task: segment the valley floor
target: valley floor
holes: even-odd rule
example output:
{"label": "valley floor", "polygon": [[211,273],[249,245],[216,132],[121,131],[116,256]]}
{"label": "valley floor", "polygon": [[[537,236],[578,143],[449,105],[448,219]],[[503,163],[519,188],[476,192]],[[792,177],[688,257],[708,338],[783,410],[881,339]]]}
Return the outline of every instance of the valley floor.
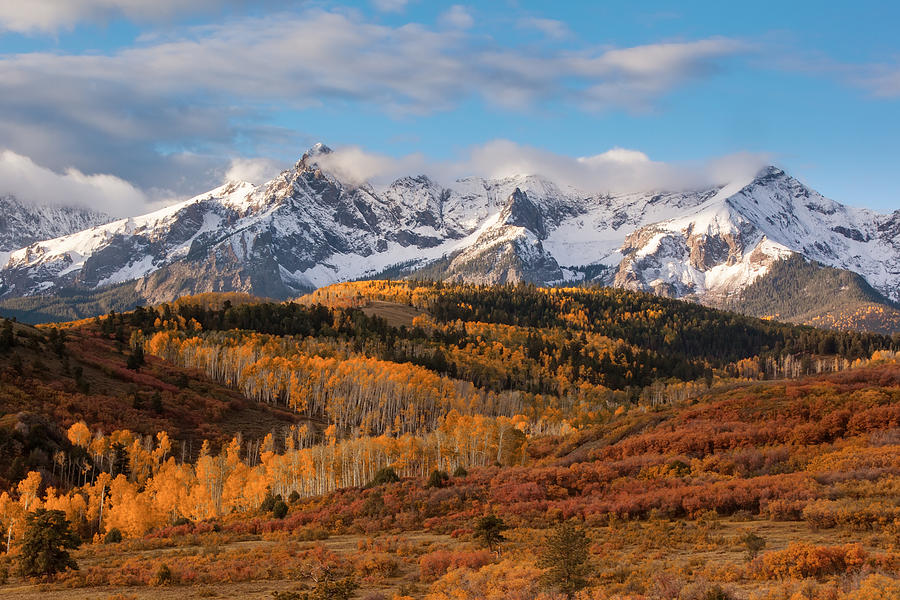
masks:
{"label": "valley floor", "polygon": [[[339,535],[312,542],[300,540],[301,536],[206,534],[200,539],[179,538],[131,540],[118,544],[82,547],[75,555],[83,572],[93,572],[88,578],[108,578],[109,584],[90,585],[77,573],[65,574],[57,582],[29,584],[18,582],[0,586],[0,597],[34,600],[75,599],[273,598],[273,593],[311,590],[312,578],[303,575],[301,566],[292,577],[283,577],[286,551],[295,556],[306,551],[327,554],[331,559],[355,565],[360,586],[352,598],[369,599],[403,597],[436,599],[474,597],[459,589],[460,596],[446,595],[428,558],[443,553],[473,553],[479,551],[467,534],[456,538],[423,530],[371,536]],[[713,517],[705,519],[651,519],[647,521],[628,521],[588,529],[592,567],[588,580],[595,586],[593,598],[622,596],[655,599],[691,597],[690,586],[721,584],[733,598],[795,598],[799,600],[836,597],[836,591],[858,586],[864,575],[856,574],[836,578],[763,580],[754,577],[742,538],[751,531],[766,541],[766,552],[785,550],[789,545],[801,543],[816,547],[859,543],[868,554],[877,554],[897,545],[896,534],[839,530],[812,530],[805,522]],[[530,573],[548,530],[520,528],[509,531],[499,565],[508,572],[519,568]],[[194,578],[192,583],[173,582],[162,585],[113,583],[155,572],[163,563],[170,567],[175,577]],[[250,572],[232,572],[228,567],[242,561],[253,563]],[[516,594],[508,597],[533,598],[541,596]]]}

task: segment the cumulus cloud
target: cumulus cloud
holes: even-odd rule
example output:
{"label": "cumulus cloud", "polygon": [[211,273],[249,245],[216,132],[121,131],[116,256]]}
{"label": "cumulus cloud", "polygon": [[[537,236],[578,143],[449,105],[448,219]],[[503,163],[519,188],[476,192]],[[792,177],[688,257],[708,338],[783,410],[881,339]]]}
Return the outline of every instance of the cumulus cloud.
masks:
{"label": "cumulus cloud", "polygon": [[317,164],[343,181],[358,184],[367,183],[384,184],[406,175],[417,174],[430,170],[431,166],[422,154],[412,154],[398,158],[378,153],[369,152],[358,146],[346,146],[330,153],[316,157]]}
{"label": "cumulus cloud", "polygon": [[474,19],[467,8],[461,5],[454,5],[440,16],[440,22],[446,26],[461,29],[466,29],[474,26]]}
{"label": "cumulus cloud", "polygon": [[146,194],[129,183],[113,175],[105,174],[86,174],[72,167],[60,173],[37,164],[28,157],[6,150],[0,153],[0,179],[5,193],[11,194],[21,201],[27,203],[84,207],[114,215],[128,215],[147,208],[149,199]]}
{"label": "cumulus cloud", "polygon": [[[426,174],[445,185],[466,177],[498,178],[526,174],[543,176],[562,186],[571,186],[591,194],[648,191],[675,191],[711,187],[751,177],[770,160],[766,154],[739,153],[704,161],[673,163],[653,161],[643,152],[618,147],[587,157],[572,157],[505,140],[495,140],[485,144],[471,147],[455,160],[430,160],[420,153],[397,157],[367,151],[360,146],[346,146],[316,157],[316,162],[325,170],[346,183],[358,185],[369,183],[381,188],[402,176]],[[0,185],[4,194],[8,193],[27,203],[86,207],[116,216],[129,216],[146,212],[172,202],[174,198],[170,189],[142,188],[111,174],[87,174],[73,167],[55,171],[13,151],[5,150],[0,153]],[[289,165],[267,158],[234,158],[224,173],[224,181],[241,180],[257,184],[268,181]],[[193,157],[183,156],[178,160],[190,162]]]}
{"label": "cumulus cloud", "polygon": [[234,158],[231,162],[225,174],[225,181],[246,181],[255,184],[263,183],[272,179],[288,166],[282,162],[274,159],[266,158]]}
{"label": "cumulus cloud", "polygon": [[370,153],[359,147],[338,148],[318,163],[339,177],[359,183],[369,181],[375,184],[385,184],[400,176],[424,173],[446,185],[457,179],[468,177],[498,178],[525,174],[545,177],[561,185],[574,187],[588,193],[621,193],[645,191],[678,191],[710,187],[750,178],[769,162],[770,157],[764,154],[740,153],[703,161],[670,163],[651,160],[645,153],[633,149],[615,148],[587,157],[573,157],[505,140],[496,140],[470,148],[459,159],[446,161],[430,161],[418,153],[395,159],[379,153]]}
{"label": "cumulus cloud", "polygon": [[[396,116],[449,110],[472,98],[497,107],[525,109],[553,99],[582,110],[639,109],[649,107],[671,90],[713,73],[721,61],[742,51],[740,42],[720,38],[624,48],[528,49],[497,44],[458,28],[437,29],[418,24],[391,26],[367,22],[359,13],[312,10],[291,16],[277,15],[176,30],[163,38],[149,38],[132,47],[107,54],[36,53],[0,56],[0,136],[5,146],[58,172],[72,166],[84,172],[113,172],[142,189],[158,188],[184,194],[199,191],[222,176],[223,157],[233,156],[236,140],[264,155],[281,154],[261,148],[276,139],[287,140],[291,135],[267,124],[271,112],[329,105],[334,107],[366,105]],[[158,0],[161,11],[171,0]]]}
{"label": "cumulus cloud", "polygon": [[0,3],[0,29],[22,33],[53,32],[63,29],[70,29],[81,22],[103,22],[116,18],[124,18],[137,21],[163,21],[179,15],[205,14],[259,4],[259,0],[174,0],[13,0]]}
{"label": "cumulus cloud", "polygon": [[518,28],[536,30],[545,36],[552,39],[557,40],[563,39],[571,36],[571,32],[567,24],[558,20],[543,18],[530,17],[521,19],[517,22]]}

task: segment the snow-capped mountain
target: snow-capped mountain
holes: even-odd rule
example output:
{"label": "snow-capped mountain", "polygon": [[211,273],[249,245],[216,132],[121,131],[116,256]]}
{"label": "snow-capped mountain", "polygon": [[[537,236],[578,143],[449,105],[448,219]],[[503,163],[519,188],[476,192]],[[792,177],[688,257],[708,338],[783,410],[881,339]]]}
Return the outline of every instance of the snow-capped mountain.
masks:
{"label": "snow-capped mountain", "polygon": [[0,294],[8,297],[50,293],[66,286],[90,290],[125,282],[151,303],[202,291],[242,290],[281,299],[337,281],[376,275],[386,270],[485,283],[525,281],[555,283],[596,277],[617,286],[718,303],[745,288],[779,259],[796,253],[832,266],[857,272],[885,296],[900,301],[900,210],[891,216],[845,207],[818,194],[777,168],[769,167],[753,178],[713,189],[684,192],[594,195],[531,174],[499,179],[468,178],[444,186],[424,176],[402,178],[383,189],[346,182],[319,166],[330,149],[317,144],[291,169],[259,187],[239,181],[147,215],[115,221],[61,237],[33,243],[12,252],[0,273]]}
{"label": "snow-capped mountain", "polygon": [[110,216],[83,208],[47,205],[32,205],[21,202],[14,195],[0,196],[0,253],[6,258],[11,251],[39,241],[73,233],[110,221]]}
{"label": "snow-capped mountain", "polygon": [[880,293],[895,301],[900,299],[900,238],[897,226],[900,214],[881,215],[868,210],[849,208],[822,196],[775,167],[767,167],[749,182],[739,182],[722,188],[692,211],[663,221],[644,225],[628,235],[621,249],[623,259],[616,272],[615,285],[652,291],[678,297],[694,295],[712,304],[733,296],[766,271],[772,262],[796,253],[820,263],[860,274]]}

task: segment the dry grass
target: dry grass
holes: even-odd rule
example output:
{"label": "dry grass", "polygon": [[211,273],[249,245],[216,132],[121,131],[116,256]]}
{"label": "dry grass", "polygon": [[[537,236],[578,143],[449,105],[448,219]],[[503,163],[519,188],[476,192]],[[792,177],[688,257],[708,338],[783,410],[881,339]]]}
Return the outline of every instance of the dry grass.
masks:
{"label": "dry grass", "polygon": [[362,309],[364,313],[370,316],[377,316],[383,318],[390,325],[394,327],[398,327],[402,326],[411,327],[415,317],[426,314],[424,311],[402,304],[384,301],[371,301],[369,305]]}
{"label": "dry grass", "polygon": [[[683,577],[696,576],[715,581],[717,574],[740,571],[747,561],[741,537],[750,530],[766,540],[766,550],[782,549],[792,542],[801,541],[819,545],[859,542],[870,552],[883,551],[881,539],[876,533],[861,533],[842,530],[811,531],[804,522],[786,522],[756,519],[713,519],[707,521],[663,520],[621,522],[614,527],[601,527],[590,529],[593,558],[601,581],[606,587],[620,585],[625,590],[629,582],[616,583],[616,572],[619,565],[630,565],[631,579],[649,577],[660,568]],[[215,583],[156,587],[98,587],[66,589],[57,584],[24,584],[18,580],[0,587],[0,597],[28,600],[134,598],[185,599],[192,598],[271,598],[272,591],[287,591],[302,588],[307,582],[291,579],[273,579],[264,581]],[[422,531],[378,538],[355,535],[338,535],[319,542],[303,543],[310,548],[317,543],[332,552],[349,557],[364,550],[367,545],[382,543],[406,549],[399,556],[401,567],[396,575],[376,583],[363,583],[355,598],[362,598],[377,592],[389,598],[404,585],[416,584],[423,594],[428,586],[418,582],[417,555],[440,549],[471,549],[471,541]],[[531,561],[547,531],[532,529],[518,529],[509,531],[504,556]],[[285,542],[258,538],[215,544],[215,553],[247,551],[256,555]],[[124,551],[120,557],[154,562],[171,553],[175,562],[179,552],[205,552],[207,548],[198,546],[193,550],[187,547]],[[728,585],[744,593],[768,587],[776,583],[733,579]],[[81,551],[79,561],[85,567],[103,565],[104,553]]]}

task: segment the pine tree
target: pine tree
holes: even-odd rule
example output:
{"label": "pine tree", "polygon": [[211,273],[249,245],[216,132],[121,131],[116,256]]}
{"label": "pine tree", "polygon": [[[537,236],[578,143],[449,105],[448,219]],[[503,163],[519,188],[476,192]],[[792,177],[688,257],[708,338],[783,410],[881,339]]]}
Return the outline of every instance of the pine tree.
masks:
{"label": "pine tree", "polygon": [[142,345],[137,345],[133,347],[132,351],[127,358],[127,369],[138,371],[141,366],[145,364],[145,360],[144,351]]}
{"label": "pine tree", "polygon": [[766,543],[765,539],[751,531],[748,531],[741,539],[741,540],[745,546],[748,560],[752,560],[766,547]]}
{"label": "pine tree", "polygon": [[1,329],[0,327],[0,351],[5,351],[11,348],[15,345],[15,337],[12,322],[8,319],[3,319],[3,324]]}
{"label": "pine tree", "polygon": [[508,527],[503,520],[495,515],[491,514],[480,518],[476,523],[474,530],[475,537],[481,540],[482,543],[489,548],[491,552],[495,552],[499,557],[500,551],[500,546],[506,539],[502,534]]}
{"label": "pine tree", "polygon": [[557,588],[570,598],[579,590],[586,586],[588,551],[590,541],[583,530],[568,522],[557,526],[547,538],[539,563],[541,567],[548,569],[544,575],[545,582],[552,587]]}
{"label": "pine tree", "polygon": [[26,518],[26,528],[19,556],[21,571],[25,576],[34,577],[54,574],[69,569],[79,569],[67,551],[78,547],[79,541],[70,528],[64,512],[60,510],[37,509],[34,513],[28,514]]}

